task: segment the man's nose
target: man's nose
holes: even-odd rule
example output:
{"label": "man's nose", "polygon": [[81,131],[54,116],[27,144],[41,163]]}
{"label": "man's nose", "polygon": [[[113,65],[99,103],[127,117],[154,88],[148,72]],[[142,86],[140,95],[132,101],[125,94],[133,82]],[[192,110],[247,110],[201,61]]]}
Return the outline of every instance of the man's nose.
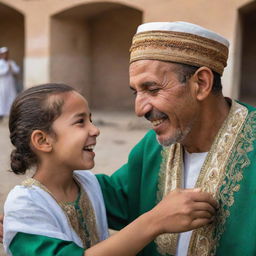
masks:
{"label": "man's nose", "polygon": [[135,101],[135,112],[138,117],[142,117],[143,116],[152,109],[152,107],[148,97],[145,95],[141,93],[137,93]]}

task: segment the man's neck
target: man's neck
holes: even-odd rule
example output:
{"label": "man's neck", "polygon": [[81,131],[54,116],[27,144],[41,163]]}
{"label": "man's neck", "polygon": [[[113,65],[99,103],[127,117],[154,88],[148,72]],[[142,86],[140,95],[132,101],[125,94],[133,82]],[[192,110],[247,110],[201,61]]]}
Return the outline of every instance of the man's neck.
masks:
{"label": "man's neck", "polygon": [[198,120],[190,133],[187,137],[182,143],[186,150],[191,153],[202,152],[208,152],[212,145],[216,136],[223,124],[229,113],[230,109],[230,105],[226,99],[222,96],[217,97],[213,96],[207,103],[202,105],[202,110],[199,117],[199,122]]}

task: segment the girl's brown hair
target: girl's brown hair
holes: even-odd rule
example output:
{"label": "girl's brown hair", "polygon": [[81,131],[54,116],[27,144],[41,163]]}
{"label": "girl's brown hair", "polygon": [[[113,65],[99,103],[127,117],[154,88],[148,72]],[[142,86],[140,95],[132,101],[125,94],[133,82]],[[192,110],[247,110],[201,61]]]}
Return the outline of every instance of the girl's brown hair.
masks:
{"label": "girl's brown hair", "polygon": [[30,140],[32,132],[38,129],[49,133],[53,132],[51,128],[53,121],[57,119],[61,114],[61,110],[64,103],[64,97],[50,97],[50,96],[63,94],[69,92],[74,91],[74,88],[64,84],[49,83],[32,87],[19,94],[13,103],[10,112],[9,123],[10,139],[15,148],[12,152],[10,157],[12,171],[16,174],[24,174],[28,168],[37,163],[37,158],[30,146]]}

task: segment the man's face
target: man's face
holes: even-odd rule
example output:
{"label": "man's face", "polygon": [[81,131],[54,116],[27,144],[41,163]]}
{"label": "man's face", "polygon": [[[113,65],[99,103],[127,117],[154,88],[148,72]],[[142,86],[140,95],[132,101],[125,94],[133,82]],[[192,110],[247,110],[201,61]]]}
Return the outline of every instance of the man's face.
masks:
{"label": "man's face", "polygon": [[195,123],[199,118],[197,102],[193,94],[192,86],[189,81],[186,83],[181,83],[177,72],[178,70],[178,65],[171,63],[153,60],[140,60],[130,64],[130,86],[136,95],[135,104],[135,111],[138,116],[143,116],[152,123],[153,128],[156,132],[159,143],[165,146],[168,146],[176,142],[183,142],[189,135]]}

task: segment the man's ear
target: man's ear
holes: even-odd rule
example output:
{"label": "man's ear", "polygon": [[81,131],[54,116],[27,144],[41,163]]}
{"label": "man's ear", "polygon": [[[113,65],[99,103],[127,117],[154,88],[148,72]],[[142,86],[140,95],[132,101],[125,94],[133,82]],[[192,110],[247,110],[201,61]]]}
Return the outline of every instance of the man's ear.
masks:
{"label": "man's ear", "polygon": [[31,144],[33,147],[35,149],[42,152],[51,152],[52,150],[52,137],[43,131],[39,130],[34,130],[31,135]]}
{"label": "man's ear", "polygon": [[213,86],[213,82],[214,76],[212,71],[208,68],[203,66],[198,69],[197,70],[193,75],[194,81],[196,84],[196,98],[200,101],[201,101],[208,97],[211,92]]}

